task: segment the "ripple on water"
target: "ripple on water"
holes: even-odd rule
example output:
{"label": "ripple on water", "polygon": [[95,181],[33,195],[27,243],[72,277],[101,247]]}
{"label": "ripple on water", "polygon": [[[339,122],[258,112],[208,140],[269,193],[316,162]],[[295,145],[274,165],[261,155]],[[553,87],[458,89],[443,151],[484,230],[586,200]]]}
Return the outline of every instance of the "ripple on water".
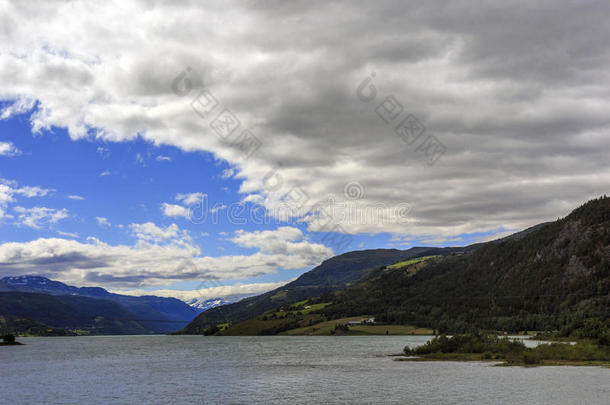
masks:
{"label": "ripple on water", "polygon": [[470,401],[486,403],[606,403],[610,395],[610,369],[595,367],[494,367],[487,363],[433,362],[396,362],[386,355],[400,353],[405,344],[416,346],[425,342],[428,337],[412,336],[334,337],[213,337],[191,336],[108,336],[101,337],[23,338],[24,346],[0,348],[1,375],[0,388],[3,403],[262,403],[277,402],[308,403],[312,402],[383,403],[462,403]]}

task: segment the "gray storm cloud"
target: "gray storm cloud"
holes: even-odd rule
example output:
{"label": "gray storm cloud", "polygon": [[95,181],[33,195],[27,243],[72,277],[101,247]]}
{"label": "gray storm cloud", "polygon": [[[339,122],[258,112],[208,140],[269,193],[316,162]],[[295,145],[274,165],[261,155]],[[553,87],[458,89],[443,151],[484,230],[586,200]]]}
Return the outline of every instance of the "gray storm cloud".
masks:
{"label": "gray storm cloud", "polygon": [[[174,4],[131,1],[93,4],[34,2],[3,2],[0,56],[1,99],[17,102],[12,111],[23,111],[38,102],[31,124],[36,131],[54,126],[67,127],[73,138],[87,137],[91,127],[97,129],[97,138],[119,142],[139,135],[158,144],[171,144],[186,150],[209,150],[234,165],[244,193],[273,211],[286,191],[296,188],[304,191],[309,205],[333,196],[353,208],[341,221],[342,232],[387,232],[406,237],[419,236],[444,237],[503,228],[517,229],[567,214],[571,208],[610,189],[609,148],[610,107],[608,2],[511,1],[480,4],[465,1],[379,2],[269,2],[257,3],[217,2]],[[189,105],[204,87],[262,142],[250,157],[223,141]],[[421,143],[408,144],[395,133],[395,126],[410,113],[447,149],[432,166]],[[409,218],[377,218],[357,214],[371,205],[384,204],[390,209],[402,203],[410,204]],[[389,95],[401,105],[401,114],[387,124],[376,112]],[[377,94],[374,101],[362,102],[355,90],[369,76]],[[356,180],[366,191],[356,201],[343,196],[345,184]],[[282,190],[270,190],[263,180],[273,168],[282,176]],[[172,90],[172,81],[184,71],[189,82],[177,92]],[[319,229],[312,219],[311,229]]]}

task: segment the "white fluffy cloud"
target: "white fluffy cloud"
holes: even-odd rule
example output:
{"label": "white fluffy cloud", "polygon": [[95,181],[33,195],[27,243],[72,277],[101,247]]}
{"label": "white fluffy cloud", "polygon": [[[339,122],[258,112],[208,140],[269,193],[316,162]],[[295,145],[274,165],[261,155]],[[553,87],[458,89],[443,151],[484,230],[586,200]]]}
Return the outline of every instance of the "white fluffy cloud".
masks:
{"label": "white fluffy cloud", "polygon": [[225,180],[230,178],[235,174],[235,170],[232,168],[228,168],[230,169],[225,169],[221,174],[221,179],[223,179]]}
{"label": "white fluffy cloud", "polygon": [[[67,127],[72,138],[86,138],[95,128],[98,140],[123,142],[139,135],[156,144],[171,144],[188,151],[207,150],[234,165],[237,178],[243,180],[241,191],[271,209],[281,204],[283,194],[297,188],[308,205],[334,195],[338,202],[350,207],[340,222],[344,232],[390,232],[402,235],[448,236],[503,227],[515,229],[563,215],[581,202],[610,190],[609,94],[610,30],[606,20],[610,7],[607,2],[522,1],[473,5],[469,1],[383,2],[329,2],[312,7],[305,3],[216,1],[175,5],[135,1],[93,3],[30,1],[3,3],[3,28],[0,32],[0,98],[17,101],[0,114],[5,118],[38,106],[31,120],[35,132],[53,126]],[[242,124],[263,143],[252,156],[224,141],[190,106],[205,84],[220,104],[215,113],[227,107]],[[428,166],[422,144],[403,142],[394,132],[396,120],[387,125],[375,110],[387,96],[393,96],[404,108],[398,120],[411,112],[448,150],[434,166]],[[371,75],[377,94],[375,101],[363,102],[356,97],[356,86]],[[343,195],[346,183],[354,181],[362,185],[364,193],[356,199]],[[388,207],[379,218],[363,215],[361,211],[380,203]],[[394,208],[403,203],[411,204],[408,222]],[[268,187],[268,173],[276,167],[279,187]]]}
{"label": "white fluffy cloud", "polygon": [[[177,204],[163,203],[161,205],[161,210],[165,216],[172,217],[183,217],[187,219],[191,217],[191,207],[196,206],[201,210],[205,206],[207,210],[207,194],[200,192],[195,192],[193,193],[180,193],[175,196],[175,200],[183,203],[185,206]],[[217,207],[216,210],[223,209]]]}
{"label": "white fluffy cloud", "polygon": [[190,237],[187,231],[181,230],[176,224],[172,224],[164,228],[158,226],[150,221],[146,223],[138,224],[131,224],[130,228],[133,233],[139,240],[150,243],[155,243],[155,244],[172,241],[182,245],[190,241]]}
{"label": "white fluffy cloud", "polygon": [[297,228],[284,226],[286,227],[280,227],[275,230],[271,230],[248,232],[241,230],[236,232],[235,236],[229,240],[239,245],[250,248],[255,248],[263,252],[272,254],[303,255],[310,255],[313,257],[318,257],[327,253],[328,249],[323,245],[317,244],[313,244],[306,240],[301,230]]}
{"label": "white fluffy cloud", "polygon": [[[14,215],[7,213],[11,210],[11,205],[17,201],[19,197],[30,198],[46,196],[54,190],[44,189],[37,186],[19,186],[18,182],[0,178],[0,220],[14,218]],[[27,209],[22,207],[14,207],[13,210],[18,215],[19,223],[34,228],[38,229],[45,225],[52,224],[66,217],[68,212],[65,210],[58,210],[42,207],[36,207]]]}
{"label": "white fluffy cloud", "polygon": [[39,206],[28,208],[18,206],[13,209],[17,214],[18,223],[35,229],[40,229],[44,227],[52,225],[63,219],[68,217],[68,209],[57,209],[45,207],[39,207]]}
{"label": "white fluffy cloud", "polygon": [[20,196],[28,198],[47,196],[52,190],[43,188],[36,186],[19,186],[17,182],[0,178],[0,205],[5,204],[3,205],[16,201],[16,197]]}
{"label": "white fluffy cloud", "polygon": [[180,217],[189,218],[190,214],[190,210],[187,208],[180,205],[175,204],[163,203],[161,209],[164,215],[170,217]]}
{"label": "white fluffy cloud", "polygon": [[[111,245],[90,237],[87,243],[56,238],[43,238],[23,243],[7,243],[0,245],[0,260],[3,264],[3,270],[15,275],[26,274],[39,274],[77,285],[100,285],[120,288],[169,284],[177,281],[239,279],[253,277],[274,272],[280,269],[300,269],[312,267],[333,255],[333,251],[322,245],[298,240],[296,233],[284,230],[270,231],[265,238],[277,241],[274,249],[259,250],[252,254],[214,257],[202,256],[199,248],[186,242],[183,232],[175,226],[160,228],[153,224],[133,224],[131,228],[139,240],[135,245]],[[252,246],[248,241],[252,239],[247,232],[239,232],[238,244]],[[286,246],[280,247],[282,235],[286,235],[295,241],[285,241]]]}
{"label": "white fluffy cloud", "polygon": [[111,227],[112,224],[110,222],[106,217],[96,217],[96,221],[98,225],[99,226],[103,228],[107,228]]}
{"label": "white fluffy cloud", "polygon": [[207,194],[200,192],[194,192],[196,193],[191,193],[177,194],[175,198],[177,201],[181,201],[188,206],[199,204],[206,198],[207,198]]}
{"label": "white fluffy cloud", "polygon": [[78,238],[78,233],[69,232],[61,231],[58,230],[57,232],[59,235],[74,238]]}
{"label": "white fluffy cloud", "polygon": [[21,154],[22,152],[10,142],[0,142],[0,156],[17,156]]}
{"label": "white fluffy cloud", "polygon": [[257,283],[229,285],[221,285],[193,290],[178,290],[164,289],[151,291],[145,290],[114,290],[113,292],[121,294],[137,296],[148,295],[154,295],[164,297],[172,297],[177,298],[186,302],[197,300],[203,300],[215,298],[240,297],[264,293],[277,288],[289,282],[290,281],[283,281],[281,282]]}

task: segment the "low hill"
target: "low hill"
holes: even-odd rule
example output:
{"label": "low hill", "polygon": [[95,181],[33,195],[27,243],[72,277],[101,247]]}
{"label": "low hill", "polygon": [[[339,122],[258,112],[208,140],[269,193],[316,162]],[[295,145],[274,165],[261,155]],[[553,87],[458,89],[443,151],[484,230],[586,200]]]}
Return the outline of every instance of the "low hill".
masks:
{"label": "low hill", "polygon": [[[80,296],[72,296],[68,295],[56,296],[47,294],[16,292],[0,292],[0,315],[4,318],[3,333],[25,333],[35,325],[46,327],[50,329],[87,331],[92,334],[148,334],[153,332],[147,323],[134,318],[134,314],[128,311],[120,305],[112,301]],[[25,320],[29,320],[26,324],[27,330],[20,330]]]}

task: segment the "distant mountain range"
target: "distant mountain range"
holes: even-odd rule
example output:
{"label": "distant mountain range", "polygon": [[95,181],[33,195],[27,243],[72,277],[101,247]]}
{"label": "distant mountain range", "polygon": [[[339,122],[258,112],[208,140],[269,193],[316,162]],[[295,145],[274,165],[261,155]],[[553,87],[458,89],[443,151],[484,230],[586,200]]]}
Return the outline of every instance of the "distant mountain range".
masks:
{"label": "distant mountain range", "polygon": [[39,323],[46,325],[53,330],[81,330],[93,333],[164,333],[173,331],[184,326],[203,310],[221,304],[213,300],[207,303],[199,303],[197,308],[177,299],[153,296],[130,296],[111,293],[100,287],[75,287],[43,277],[25,275],[27,276],[7,277],[0,279],[0,316],[4,317],[6,324],[25,319],[36,322],[36,328],[40,327]]}
{"label": "distant mountain range", "polygon": [[200,298],[196,298],[185,300],[186,303],[190,306],[197,309],[201,312],[205,311],[209,309],[229,304],[238,300],[240,297],[232,297],[231,301],[221,297],[219,298],[214,298],[208,299]]}

